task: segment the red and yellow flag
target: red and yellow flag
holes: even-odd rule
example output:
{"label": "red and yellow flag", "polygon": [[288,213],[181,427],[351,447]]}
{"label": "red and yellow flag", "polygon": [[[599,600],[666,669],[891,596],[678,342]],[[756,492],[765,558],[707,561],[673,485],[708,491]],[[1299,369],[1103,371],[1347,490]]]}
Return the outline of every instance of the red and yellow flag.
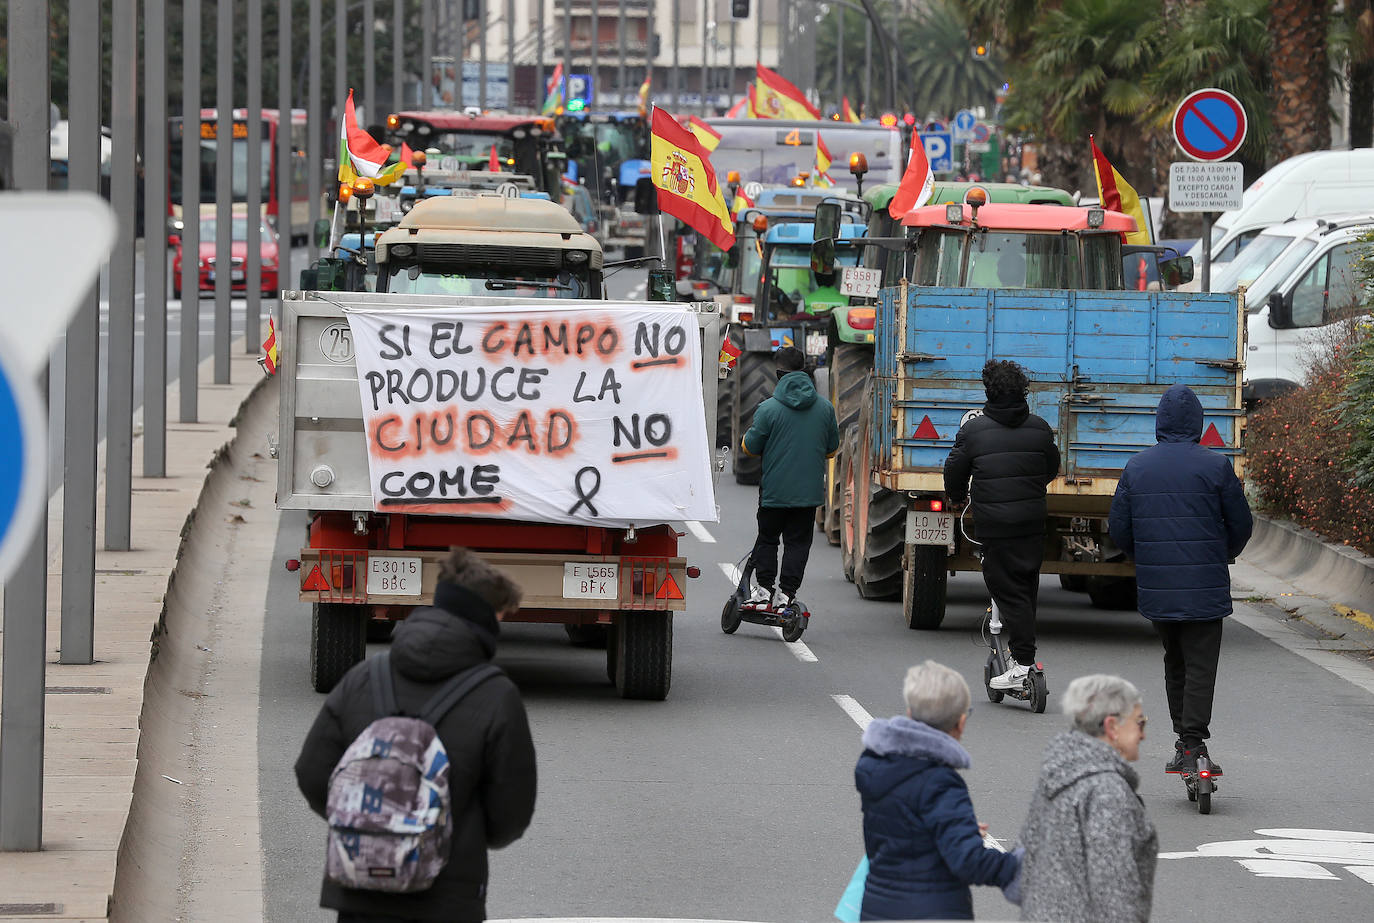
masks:
{"label": "red and yellow flag", "polygon": [[703,120],[694,115],[689,117],[688,128],[701,144],[704,149],[709,153],[715,150],[722,140],[722,135]]}
{"label": "red and yellow flag", "polygon": [[734,369],[738,358],[742,353],[741,347],[735,344],[729,339],[727,330],[727,335],[722,340],[719,356],[719,365],[728,369]]}
{"label": "red and yellow flag", "polygon": [[857,114],[851,108],[849,101],[846,96],[842,98],[842,121],[854,123],[858,123],[861,121]]}
{"label": "red and yellow flag", "polygon": [[269,314],[269,332],[267,338],[262,345],[263,355],[259,361],[268,376],[275,375],[280,358],[274,320]]}
{"label": "red and yellow flag", "polygon": [[820,120],[820,111],[807,100],[804,94],[793,84],[775,72],[761,65],[756,65],[756,81],[755,108],[760,118],[783,119]]}
{"label": "red and yellow flag", "polygon": [[641,118],[646,118],[648,113],[652,74],[650,73],[641,85],[638,92],[638,111]]}
{"label": "red and yellow flag", "polygon": [[735,242],[732,219],[710,162],[708,153],[694,135],[663,110],[655,107],[652,118],[651,151],[652,181],[656,187],[659,206],[662,211],[684,222],[721,249],[729,249]]}
{"label": "red and yellow flag", "polygon": [[758,110],[755,84],[752,83],[747,86],[747,104],[745,112],[742,117],[751,118],[761,118]]}
{"label": "red and yellow flag", "polygon": [[727,112],[725,117],[733,119],[751,117],[752,113],[749,107],[752,99],[752,87],[751,85],[749,95],[735,103]]}
{"label": "red and yellow flag", "polygon": [[917,131],[913,130],[909,160],[898,189],[889,204],[889,215],[899,223],[910,209],[924,205],[932,195],[934,182],[933,175],[925,149]]}
{"label": "red and yellow flag", "polygon": [[754,207],[755,203],[744,191],[742,187],[738,187],[735,192],[734,199],[731,208],[731,213],[733,217],[738,218],[739,214],[746,209]]}
{"label": "red and yellow flag", "polygon": [[1135,219],[1137,230],[1125,233],[1125,244],[1149,245],[1151,241],[1139,196],[1112,165],[1096,145],[1094,137],[1090,134],[1090,145],[1100,201],[1103,208],[1125,213]]}
{"label": "red and yellow flag", "polygon": [[833,179],[829,176],[828,171],[833,161],[833,158],[821,135],[818,130],[815,164],[816,175],[814,185],[818,186],[831,187],[835,185]]}

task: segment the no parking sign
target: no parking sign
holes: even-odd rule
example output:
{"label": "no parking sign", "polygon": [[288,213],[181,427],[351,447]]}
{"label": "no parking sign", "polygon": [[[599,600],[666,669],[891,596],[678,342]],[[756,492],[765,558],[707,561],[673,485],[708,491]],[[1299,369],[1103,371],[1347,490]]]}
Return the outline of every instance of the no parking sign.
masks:
{"label": "no parking sign", "polygon": [[8,578],[27,549],[34,530],[46,509],[46,413],[37,382],[53,345],[65,329],[81,298],[87,293],[115,238],[115,220],[107,204],[91,193],[8,193],[0,198],[0,250],[7,266],[23,269],[7,274],[8,295],[0,304],[0,478],[0,582]]}

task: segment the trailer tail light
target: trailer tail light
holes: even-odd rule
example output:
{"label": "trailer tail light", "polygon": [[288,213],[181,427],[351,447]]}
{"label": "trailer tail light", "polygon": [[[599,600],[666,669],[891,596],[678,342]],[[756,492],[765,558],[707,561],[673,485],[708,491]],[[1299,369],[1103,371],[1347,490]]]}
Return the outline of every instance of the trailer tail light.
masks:
{"label": "trailer tail light", "polygon": [[284,562],[285,569],[289,572],[295,572],[299,570],[301,563],[299,559],[291,558]]}
{"label": "trailer tail light", "polygon": [[847,313],[847,319],[850,326],[857,330],[874,330],[876,325],[876,309],[869,307],[850,308]]}
{"label": "trailer tail light", "polygon": [[943,500],[935,499],[930,501],[930,511],[935,512],[941,512],[943,509]]}
{"label": "trailer tail light", "polygon": [[910,438],[919,439],[935,440],[939,439],[938,431],[930,419],[929,415],[925,415],[921,422],[913,432]]}
{"label": "trailer tail light", "polygon": [[738,312],[738,319],[740,323],[749,323],[753,321],[754,315],[752,311]]}
{"label": "trailer tail light", "polygon": [[699,567],[694,565],[689,565],[686,570],[686,573],[689,578],[695,579],[700,577],[701,571]]}

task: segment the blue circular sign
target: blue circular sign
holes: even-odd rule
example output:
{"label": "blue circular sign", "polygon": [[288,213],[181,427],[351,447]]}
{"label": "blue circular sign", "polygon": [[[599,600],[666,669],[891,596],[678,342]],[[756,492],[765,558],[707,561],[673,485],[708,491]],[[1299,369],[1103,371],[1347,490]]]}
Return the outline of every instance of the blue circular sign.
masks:
{"label": "blue circular sign", "polygon": [[36,386],[23,378],[15,379],[15,370],[21,367],[6,356],[9,347],[0,342],[0,433],[4,436],[0,449],[0,581],[9,577],[26,550],[40,516],[46,508],[45,441],[45,421]]}
{"label": "blue circular sign", "polygon": [[1216,161],[1225,159],[1235,153],[1243,143],[1247,130],[1247,118],[1241,103],[1231,94],[1217,88],[1207,88],[1190,93],[1176,109],[1173,120],[1173,129],[1176,142],[1186,155],[1197,161]]}

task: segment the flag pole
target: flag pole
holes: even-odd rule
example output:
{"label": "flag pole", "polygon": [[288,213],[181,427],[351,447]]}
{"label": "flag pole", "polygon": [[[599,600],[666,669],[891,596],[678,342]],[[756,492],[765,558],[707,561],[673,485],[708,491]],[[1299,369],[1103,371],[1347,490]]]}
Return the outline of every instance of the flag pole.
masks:
{"label": "flag pole", "polygon": [[338,229],[339,220],[340,200],[336,198],[333,209],[333,213],[331,217],[329,246],[326,256],[332,255],[336,250],[341,240],[341,235]]}
{"label": "flag pole", "polygon": [[[654,192],[655,213],[657,220],[660,249],[660,268],[667,268],[668,264],[665,232],[662,212],[658,205],[658,190],[656,182]],[[650,104],[650,125],[652,125],[657,108],[657,104]]]}

